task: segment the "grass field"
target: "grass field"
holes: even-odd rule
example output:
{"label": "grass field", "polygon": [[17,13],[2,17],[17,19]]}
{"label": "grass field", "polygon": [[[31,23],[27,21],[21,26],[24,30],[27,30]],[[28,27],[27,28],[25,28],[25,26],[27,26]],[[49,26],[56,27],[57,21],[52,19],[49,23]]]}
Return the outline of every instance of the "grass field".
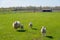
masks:
{"label": "grass field", "polygon": [[[0,12],[0,40],[34,40],[35,38],[36,40],[60,40],[60,12],[51,12],[49,13],[49,12],[36,12],[36,13],[31,12],[29,13],[29,12],[22,13],[22,12]],[[19,32],[17,31],[12,27],[12,23],[17,20],[19,21],[24,25],[24,30],[26,30],[25,32]],[[42,37],[41,34],[40,30],[42,26],[46,26],[47,29],[47,33],[46,32],[47,36],[52,36],[53,38],[49,38],[49,37]],[[33,27],[34,29],[31,29],[28,27],[29,22],[32,22],[33,23]],[[36,30],[35,30],[36,29]]]}

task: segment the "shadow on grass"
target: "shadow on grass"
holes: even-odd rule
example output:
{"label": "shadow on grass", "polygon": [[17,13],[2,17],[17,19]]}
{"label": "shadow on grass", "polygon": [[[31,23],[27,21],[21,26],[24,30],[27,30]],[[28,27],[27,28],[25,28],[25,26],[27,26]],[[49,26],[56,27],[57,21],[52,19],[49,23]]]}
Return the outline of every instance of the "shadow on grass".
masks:
{"label": "shadow on grass", "polygon": [[25,32],[27,30],[16,30],[19,32]]}
{"label": "shadow on grass", "polygon": [[37,28],[32,28],[33,30],[37,30]]}
{"label": "shadow on grass", "polygon": [[53,36],[45,36],[48,38],[53,39]]}

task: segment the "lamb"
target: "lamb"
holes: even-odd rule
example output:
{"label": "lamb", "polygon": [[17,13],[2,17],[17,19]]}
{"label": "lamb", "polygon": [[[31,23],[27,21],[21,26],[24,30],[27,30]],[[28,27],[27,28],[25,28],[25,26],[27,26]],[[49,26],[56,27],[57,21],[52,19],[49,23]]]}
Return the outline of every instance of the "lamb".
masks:
{"label": "lamb", "polygon": [[41,31],[42,36],[46,36],[46,27],[44,26],[42,26]]}
{"label": "lamb", "polygon": [[24,29],[24,27],[22,23],[20,27],[22,29]]}
{"label": "lamb", "polygon": [[30,26],[32,28],[33,25],[31,21],[29,24],[29,28]]}

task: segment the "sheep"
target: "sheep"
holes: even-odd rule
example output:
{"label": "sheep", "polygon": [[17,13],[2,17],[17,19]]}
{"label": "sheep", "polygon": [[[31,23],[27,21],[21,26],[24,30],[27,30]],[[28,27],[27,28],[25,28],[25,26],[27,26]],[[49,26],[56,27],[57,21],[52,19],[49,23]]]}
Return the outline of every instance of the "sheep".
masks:
{"label": "sheep", "polygon": [[44,26],[42,26],[41,31],[42,36],[46,36],[46,27]]}
{"label": "sheep", "polygon": [[19,21],[15,21],[13,24],[13,28],[16,29],[20,28],[20,22]]}
{"label": "sheep", "polygon": [[30,26],[32,29],[33,24],[32,26],[32,22],[30,22],[29,24],[29,28]]}
{"label": "sheep", "polygon": [[20,27],[22,29],[24,29],[24,27],[22,23]]}

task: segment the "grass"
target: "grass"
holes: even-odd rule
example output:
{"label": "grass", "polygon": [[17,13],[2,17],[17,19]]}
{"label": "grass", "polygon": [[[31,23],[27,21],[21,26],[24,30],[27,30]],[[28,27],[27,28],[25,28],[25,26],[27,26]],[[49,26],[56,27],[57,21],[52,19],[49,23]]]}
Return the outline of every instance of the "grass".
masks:
{"label": "grass", "polygon": [[[51,13],[47,12],[35,12],[37,13],[29,12],[24,12],[26,13],[18,12],[4,12],[6,13],[2,12],[0,14],[0,40],[31,40],[35,39],[39,40],[37,39],[42,40],[60,40],[60,31],[59,33],[60,29],[60,12],[49,12]],[[19,32],[15,30],[12,26],[12,23],[17,20],[20,21],[24,26],[24,30],[27,30],[24,32]],[[41,34],[40,30],[42,26],[46,26],[47,30],[47,36],[52,36],[53,38],[53,39],[46,37],[42,37]],[[29,22],[32,22],[33,24],[33,28],[36,28],[34,29],[30,29],[28,26]],[[38,30],[35,30],[36,29]]]}

